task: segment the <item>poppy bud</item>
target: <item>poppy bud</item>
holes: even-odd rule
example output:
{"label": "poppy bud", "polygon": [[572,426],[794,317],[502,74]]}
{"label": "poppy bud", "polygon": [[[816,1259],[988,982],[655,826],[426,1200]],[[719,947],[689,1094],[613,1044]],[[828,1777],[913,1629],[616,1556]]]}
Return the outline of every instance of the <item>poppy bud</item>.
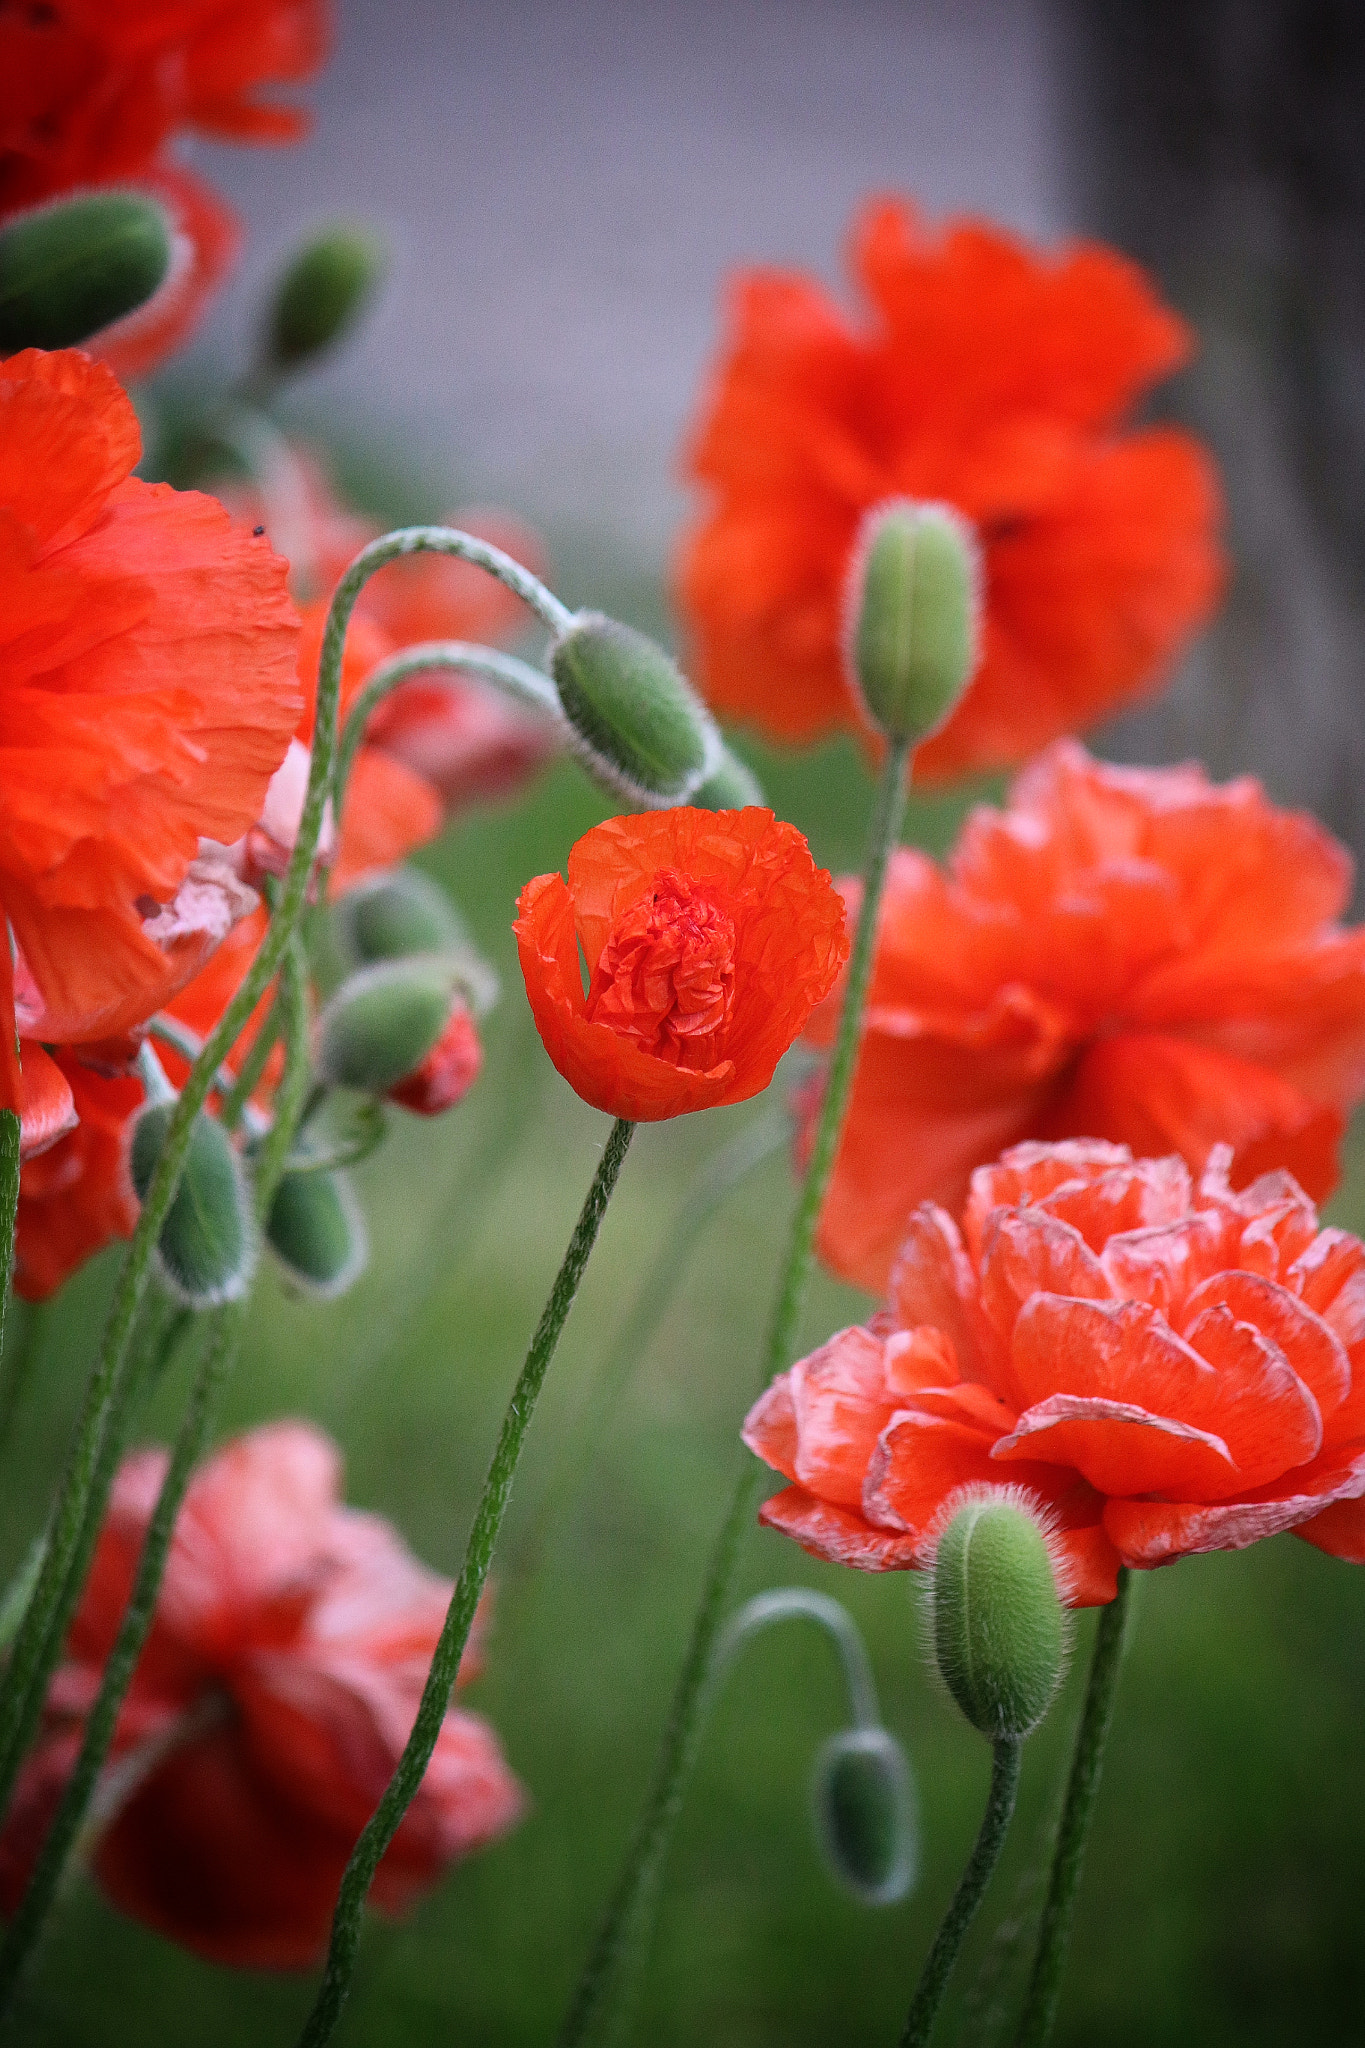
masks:
{"label": "poppy bud", "polygon": [[765,798],[760,784],[748,766],[726,747],[722,746],[719,758],[706,778],[689,799],[691,806],[701,809],[736,809],[765,804]]}
{"label": "poppy bud", "polygon": [[285,1172],[275,1193],[264,1229],[268,1241],[291,1281],[310,1294],[329,1299],[344,1294],[364,1270],[368,1257],[368,1243],[364,1220],[347,1177],[338,1171]]}
{"label": "poppy bud", "polygon": [[570,743],[588,771],[618,794],[643,806],[683,802],[709,772],[720,742],[711,719],[675,665],[656,643],[635,629],[596,613],[579,612],[552,646],[549,663],[570,730]]}
{"label": "poppy bud", "polygon": [[323,1082],[383,1094],[412,1074],[445,1033],[461,980],[460,964],[442,955],[425,954],[392,961],[380,961],[354,971],[339,987],[322,1012],[318,1026],[318,1073]]}
{"label": "poppy bud", "polygon": [[171,260],[171,236],[165,209],[150,198],[124,190],[82,194],[20,214],[0,230],[0,352],[7,355],[31,347],[53,350],[77,345],[146,303],[163,283]]}
{"label": "poppy bud", "polygon": [[978,547],[971,526],[949,506],[900,500],[884,503],[866,516],[854,551],[848,587],[848,662],[871,719],[889,738],[918,744],[943,724],[970,679],[977,662],[980,572]]}
{"label": "poppy bud", "polygon": [[482,1051],[473,1018],[463,1003],[457,1002],[440,1037],[412,1072],[387,1091],[387,1099],[419,1115],[430,1116],[442,1113],[459,1102],[476,1080],[482,1064]]}
{"label": "poppy bud", "polygon": [[375,234],[354,225],[336,224],[296,253],[279,281],[269,320],[266,353],[274,369],[295,370],[337,344],[354,325],[381,280],[385,265],[385,250]]}
{"label": "poppy bud", "polygon": [[874,1726],[843,1730],[827,1740],[817,1757],[813,1783],[815,1826],[824,1857],[834,1877],[866,1905],[891,1905],[908,1895],[917,1875],[918,1847],[913,1790],[908,1765],[900,1744],[885,1728]]}
{"label": "poppy bud", "polygon": [[360,965],[422,953],[437,953],[469,946],[469,937],[457,910],[437,884],[416,870],[404,867],[370,876],[338,898],[333,913],[341,940],[353,962]]}
{"label": "poppy bud", "polygon": [[1000,1487],[963,1500],[946,1524],[937,1544],[932,1579],[932,1623],[938,1666],[958,1706],[974,1727],[994,1741],[1022,1739],[1042,1720],[1058,1688],[1066,1662],[1067,1624],[1047,1535],[1028,1495]]}
{"label": "poppy bud", "polygon": [[[223,1128],[202,1111],[195,1119],[179,1185],[161,1230],[156,1251],[162,1277],[169,1291],[189,1307],[200,1309],[240,1298],[247,1289],[254,1268],[256,1241],[251,1209],[240,1160]],[[146,1199],[176,1103],[170,1099],[147,1104],[133,1124],[129,1157],[130,1175],[139,1200]]]}

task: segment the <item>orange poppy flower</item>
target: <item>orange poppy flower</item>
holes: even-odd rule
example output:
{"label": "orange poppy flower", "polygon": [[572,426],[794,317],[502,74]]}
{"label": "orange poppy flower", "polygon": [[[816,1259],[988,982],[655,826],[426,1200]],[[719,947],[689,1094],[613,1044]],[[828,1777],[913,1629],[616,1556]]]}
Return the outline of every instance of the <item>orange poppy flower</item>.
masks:
{"label": "orange poppy flower", "polygon": [[923,1567],[964,1488],[1007,1483],[1027,1488],[1047,1513],[1068,1566],[1073,1605],[1103,1604],[1114,1596],[1117,1564],[1147,1569],[1196,1552],[1237,1548],[1290,1528],[1333,1554],[1365,1562],[1365,1246],[1339,1229],[1320,1230],[1314,1207],[1287,1173],[1268,1173],[1239,1195],[1228,1184],[1226,1150],[1216,1150],[1196,1185],[1179,1157],[1134,1161],[1125,1147],[1086,1142],[1020,1145],[974,1175],[961,1236],[945,1211],[925,1203],[912,1218],[892,1276],[887,1308],[867,1327],[846,1329],[777,1379],[745,1420],[745,1442],[792,1483],[765,1504],[760,1517],[816,1555],[870,1570]]}
{"label": "orange poppy flower", "polygon": [[[1275,809],[1250,777],[1214,786],[1196,765],[1156,770],[1110,768],[1063,741],[1018,778],[1005,810],[974,810],[945,869],[908,848],[894,855],[883,904],[865,1030],[845,1132],[818,1232],[821,1255],[840,1276],[879,1291],[912,1210],[925,1197],[957,1209],[974,1165],[1021,1138],[1104,1137],[1150,1156],[1177,1149],[1197,1172],[1216,1143],[1229,1143],[1238,1185],[1275,1166],[1287,1167],[1316,1200],[1332,1191],[1345,1115],[1365,1091],[1365,931],[1338,925],[1353,889],[1350,855],[1310,816]],[[836,1023],[833,1002],[812,1020],[811,1040],[828,1046]],[[808,1096],[802,1115],[808,1131],[816,1103]]]}
{"label": "orange poppy flower", "polygon": [[[177,1525],[150,1635],[117,1725],[93,1874],[114,1906],[195,1953],[231,1967],[309,1968],[324,1950],[338,1885],[351,1848],[389,1779],[410,1729],[453,1587],[417,1562],[387,1522],[340,1505],[340,1454],[312,1425],[287,1421],[256,1430],[221,1449],[191,1481]],[[76,1754],[82,1726],[118,1628],[167,1461],[163,1451],[140,1451],[122,1465],[80,1608],[46,1704],[44,1731],[21,1776],[0,1846],[0,1902],[12,1912]],[[518,1820],[524,1799],[489,1725],[455,1708],[446,1714],[430,1770],[378,1872],[372,1901],[384,1912],[404,1911],[456,1860],[504,1833]],[[462,1681],[475,1675],[478,1646],[461,1666]]]}
{"label": "orange poppy flower", "polygon": [[144,1098],[141,1084],[133,1074],[94,1071],[69,1051],[61,1051],[52,1063],[64,1085],[75,1125],[23,1165],[16,1231],[14,1286],[16,1293],[28,1301],[46,1300],[69,1276],[112,1239],[130,1236],[140,1211],[125,1167],[125,1131]]}
{"label": "orange poppy flower", "polygon": [[740,277],[732,301],[732,338],[693,440],[688,468],[713,505],[683,546],[677,581],[698,680],[715,708],[790,743],[861,723],[841,654],[845,582],[862,519],[875,505],[897,496],[948,502],[973,522],[984,556],[985,604],[980,667],[956,711],[915,757],[918,780],[1021,762],[1054,737],[1089,725],[1156,686],[1183,642],[1209,615],[1223,582],[1218,484],[1209,458],[1191,437],[1169,428],[1120,433],[1119,424],[1138,396],[1188,358],[1192,338],[1132,264],[1108,249],[1083,243],[1047,260],[1003,232],[969,219],[931,237],[905,202],[873,202],[854,228],[851,265],[870,315],[854,325],[816,284],[796,274],[768,270]]}
{"label": "orange poppy flower", "polygon": [[[285,566],[263,541],[243,535],[213,499],[146,484],[129,474],[141,450],[134,411],[108,371],[78,352],[26,352],[0,365],[0,606],[5,686],[0,704],[0,906],[16,941],[15,986],[0,985],[0,1040],[11,1043],[16,1017],[25,1040],[65,1043],[104,1039],[142,1021],[195,972],[244,906],[241,888],[213,858],[196,867],[202,840],[232,842],[253,822],[298,717],[297,619],[285,588]],[[0,1101],[19,1107],[11,1057],[0,1064]]]}
{"label": "orange poppy flower", "polygon": [[[527,992],[540,1036],[556,1068],[583,1099],[617,1117],[651,1121],[747,1099],[767,1086],[777,1063],[839,972],[849,950],[843,908],[827,872],[816,868],[803,835],[762,808],[712,812],[684,808],[610,819],[581,838],[569,854],[568,885],[558,873],[537,877],[521,891],[515,929]],[[580,948],[590,984],[584,993]]]}

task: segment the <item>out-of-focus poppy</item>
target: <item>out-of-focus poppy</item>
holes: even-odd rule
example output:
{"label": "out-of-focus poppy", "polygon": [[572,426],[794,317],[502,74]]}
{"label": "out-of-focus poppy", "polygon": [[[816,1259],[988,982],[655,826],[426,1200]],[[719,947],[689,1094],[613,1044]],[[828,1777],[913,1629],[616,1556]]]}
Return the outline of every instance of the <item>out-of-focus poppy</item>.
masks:
{"label": "out-of-focus poppy", "polygon": [[947,1213],[926,1203],[913,1216],[892,1277],[887,1307],[868,1327],[846,1329],[775,1381],[745,1421],[745,1442],[792,1483],[764,1506],[761,1518],[815,1554],[874,1571],[924,1566],[961,1489],[1009,1482],[1027,1489],[1047,1511],[1068,1566],[1073,1604],[1102,1604],[1114,1596],[1117,1565],[1151,1568],[1192,1552],[1237,1548],[1290,1528],[1334,1554],[1365,1562],[1365,1246],[1339,1229],[1320,1230],[1314,1207],[1287,1173],[1270,1173],[1239,1194],[1228,1184],[1226,1151],[1215,1152],[1196,1185],[1180,1157],[1134,1161],[1125,1147],[1075,1142],[1020,1145],[974,1175],[962,1236]]}
{"label": "out-of-focus poppy", "polygon": [[[745,1099],[761,1091],[813,1008],[831,987],[849,951],[843,909],[827,872],[816,868],[803,835],[763,808],[734,811],[669,810],[608,820],[579,839],[568,857],[568,884],[558,873],[534,878],[521,892],[515,929],[527,992],[540,1035],[555,1066],[582,1098],[617,1117],[650,1121]],[[585,994],[579,949],[589,977]]]}
{"label": "out-of-focus poppy", "polygon": [[[256,1430],[221,1449],[192,1480],[178,1521],[152,1629],[118,1724],[104,1792],[107,1813],[92,1854],[95,1877],[116,1907],[214,1962],[249,1968],[309,1968],[323,1952],[343,1867],[406,1742],[452,1587],[417,1561],[386,1521],[342,1506],[337,1448],[309,1424],[284,1422]],[[12,1911],[74,1758],[80,1729],[117,1631],[167,1461],[163,1452],[143,1451],[122,1466],[63,1663],[50,1686],[43,1733],[22,1774],[0,1848],[0,1900]],[[457,1859],[510,1829],[524,1801],[489,1725],[455,1708],[447,1713],[430,1769],[377,1875],[372,1900],[382,1910],[403,1911]],[[477,1648],[460,1673],[472,1676]]]}
{"label": "out-of-focus poppy", "polygon": [[780,740],[800,743],[861,722],[841,653],[845,584],[863,516],[898,496],[947,502],[973,523],[983,553],[985,597],[980,667],[955,712],[914,757],[918,780],[1019,763],[1056,736],[1086,727],[1159,684],[1180,646],[1208,616],[1223,582],[1218,484],[1209,458],[1192,437],[1171,428],[1119,431],[1135,399],[1188,358],[1192,338],[1134,265],[1102,246],[1079,244],[1050,260],[981,221],[958,221],[932,237],[903,201],[873,202],[853,229],[852,269],[871,316],[855,325],[811,279],[769,270],[741,276],[732,295],[732,336],[691,446],[688,471],[710,496],[712,508],[684,543],[677,579],[698,681],[714,707]]}
{"label": "out-of-focus poppy", "polygon": [[[880,1290],[911,1211],[925,1197],[957,1209],[974,1165],[1021,1138],[1103,1137],[1150,1156],[1177,1149],[1197,1172],[1216,1143],[1232,1145],[1235,1183],[1284,1165],[1318,1201],[1333,1189],[1345,1114],[1365,1090],[1365,931],[1338,925],[1353,887],[1350,855],[1307,815],[1277,810],[1251,778],[1214,786],[1196,765],[1150,771],[1097,764],[1076,743],[1058,743],[1017,781],[1005,810],[974,810],[945,869],[910,849],[893,856],[881,913],[865,1029],[847,1123],[819,1230],[821,1256],[844,1278]],[[836,1023],[834,1001],[812,1019],[811,1039],[828,1046]],[[802,1105],[808,1133],[819,1082]]]}
{"label": "out-of-focus poppy", "polygon": [[76,1269],[113,1238],[131,1235],[139,1210],[126,1170],[124,1138],[127,1122],[141,1104],[144,1091],[131,1074],[94,1072],[70,1050],[60,1052],[54,1063],[68,1091],[75,1126],[23,1165],[17,1222],[14,1285],[22,1299],[45,1300]]}

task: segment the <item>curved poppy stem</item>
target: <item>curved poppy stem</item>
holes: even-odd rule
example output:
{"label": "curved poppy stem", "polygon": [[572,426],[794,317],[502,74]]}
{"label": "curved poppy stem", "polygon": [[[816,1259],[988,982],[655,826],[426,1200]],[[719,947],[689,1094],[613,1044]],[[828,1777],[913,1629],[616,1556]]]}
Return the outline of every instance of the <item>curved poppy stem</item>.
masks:
{"label": "curved poppy stem", "polygon": [[359,1838],[346,1869],[336,1907],[323,1982],[300,2039],[300,2048],[319,2048],[330,2039],[350,1989],[366,1899],[375,1871],[419,1788],[439,1737],[472,1623],[489,1570],[526,1432],[634,1133],[634,1123],[616,1119],[507,1407],[472,1526],[463,1562],[407,1744],[380,1803]]}
{"label": "curved poppy stem", "polygon": [[974,1849],[923,1968],[899,2048],[926,2048],[959,1951],[1001,1853],[1014,1808],[1020,1772],[1021,1744],[1018,1739],[1001,1739],[993,1745],[992,1771],[986,1810]]}
{"label": "curved poppy stem", "polygon": [[[238,1347],[246,1307],[237,1303],[214,1312],[188,1404],[142,1545],[133,1587],[86,1722],[81,1748],[21,1901],[0,1945],[0,2016],[7,2009],[21,1973],[53,1905],[70,1852],[79,1835],[115,1732],[116,1724],[153,1619],[176,1521],[188,1484],[209,1439]],[[299,1121],[309,1082],[307,968],[301,940],[295,933],[282,964],[280,998],[285,1034],[285,1068],[275,1102],[275,1121],[258,1151],[253,1193],[258,1219],[265,1220]]]}
{"label": "curved poppy stem", "polygon": [[1045,2048],[1054,2024],[1084,1858],[1112,1716],[1129,1615],[1131,1574],[1127,1567],[1119,1567],[1116,1597],[1100,1611],[1085,1698],[1080,1720],[1030,1982],[1014,2048]]}
{"label": "curved poppy stem", "polygon": [[[752,1519],[768,1472],[757,1460],[747,1459],[739,1475],[708,1568],[650,1788],[625,1861],[558,2037],[560,2048],[579,2048],[597,2032],[609,2033],[639,1971],[648,1945],[663,1864],[694,1764],[742,1537]],[[761,1387],[788,1363],[809,1278],[816,1227],[831,1176],[851,1092],[875,950],[876,929],[887,870],[904,814],[909,746],[899,742],[890,747],[879,779],[864,868],[862,901],[846,981],[844,1000],[813,1145],[795,1214],[763,1356]]]}

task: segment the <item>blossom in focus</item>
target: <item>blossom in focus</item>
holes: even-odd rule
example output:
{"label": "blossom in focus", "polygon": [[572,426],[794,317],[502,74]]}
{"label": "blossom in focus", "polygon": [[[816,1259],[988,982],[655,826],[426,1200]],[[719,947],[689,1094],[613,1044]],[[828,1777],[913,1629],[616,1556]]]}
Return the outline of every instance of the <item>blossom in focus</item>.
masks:
{"label": "blossom in focus", "polygon": [[816,868],[803,835],[764,808],[711,812],[683,808],[610,819],[584,835],[569,853],[567,885],[558,873],[536,877],[521,892],[515,929],[527,993],[540,1035],[557,1070],[583,1099],[615,1116],[648,1121],[744,1100],[762,1090],[817,1002],[830,991],[849,950],[842,904],[827,872]]}
{"label": "blossom in focus", "polygon": [[[214,499],[146,484],[129,474],[141,451],[135,414],[109,372],[79,352],[26,352],[0,364],[0,776],[0,902],[17,950],[0,947],[0,1105],[18,1108],[50,1079],[44,1045],[107,1040],[143,1020],[190,978],[253,900],[213,849],[240,836],[255,818],[299,716],[297,616],[285,590],[285,566],[265,541],[240,533]],[[12,1051],[15,1025],[28,1047],[21,1070]]]}
{"label": "blossom in focus", "polygon": [[1269,1173],[1238,1194],[1228,1182],[1226,1150],[1216,1150],[1196,1183],[1180,1157],[1134,1160],[1125,1147],[1085,1141],[1020,1145],[974,1175],[961,1233],[944,1210],[925,1203],[913,1215],[892,1274],[887,1304],[868,1326],[846,1329],[776,1379],[745,1420],[744,1441],[791,1483],[764,1506],[761,1518],[817,1555],[874,1571],[929,1563],[944,1518],[963,1489],[1009,1482],[1037,1498],[1070,1568],[1072,1604],[1102,1604],[1113,1597],[1118,1563],[1147,1569],[1196,1552],[1238,1548],[1287,1529],[1352,1562],[1365,1561],[1365,1245],[1338,1229],[1320,1229],[1313,1205],[1288,1173]]}
{"label": "blossom in focus", "polygon": [[[1353,890],[1350,855],[1310,816],[1276,809],[1250,777],[1215,786],[1196,765],[1154,770],[1111,768],[1064,741],[1018,778],[1005,810],[974,810],[945,869],[908,848],[893,855],[883,902],[865,1028],[845,1131],[818,1231],[821,1256],[842,1278],[881,1290],[911,1211],[926,1197],[958,1210],[973,1166],[1018,1140],[1097,1136],[1154,1156],[1175,1149],[1197,1173],[1217,1143],[1232,1146],[1235,1184],[1282,1165],[1319,1201],[1333,1189],[1345,1116],[1365,1091],[1365,931],[1338,924]],[[837,998],[813,1018],[809,1039],[827,1048],[835,1031]],[[805,1142],[812,1132],[819,1083],[802,1105]]]}
{"label": "blossom in focus", "polygon": [[1189,357],[1192,339],[1135,266],[1108,248],[1082,243],[1051,259],[987,224],[965,219],[932,236],[904,201],[874,201],[854,226],[851,265],[866,311],[854,322],[813,281],[792,272],[746,273],[733,290],[731,338],[690,448],[689,469],[711,506],[684,544],[677,578],[696,679],[715,709],[784,742],[803,742],[862,722],[841,654],[845,581],[864,515],[891,498],[946,502],[972,522],[984,557],[985,605],[980,665],[956,711],[914,757],[917,780],[1021,762],[1057,735],[1086,727],[1158,686],[1179,648],[1209,615],[1223,582],[1218,484],[1209,458],[1194,439],[1171,428],[1120,431],[1135,401]]}
{"label": "blossom in focus", "polygon": [[[323,1954],[340,1877],[353,1844],[384,1788],[407,1739],[452,1588],[414,1558],[388,1522],[341,1505],[337,1447],[311,1425],[286,1421],[256,1430],[222,1448],[192,1480],[178,1521],[151,1632],[118,1723],[103,1795],[111,1808],[93,1851],[94,1876],[114,1906],[205,1958],[241,1968],[307,1969]],[[141,1451],[122,1465],[63,1664],[51,1683],[40,1740],[25,1765],[0,1847],[0,1903],[13,1911],[76,1752],[81,1727],[118,1628],[167,1461],[162,1451]],[[382,1911],[404,1911],[456,1860],[509,1830],[524,1801],[489,1725],[455,1708],[447,1713],[428,1774],[379,1869],[371,1899]],[[472,1676],[477,1648],[460,1673]]]}

